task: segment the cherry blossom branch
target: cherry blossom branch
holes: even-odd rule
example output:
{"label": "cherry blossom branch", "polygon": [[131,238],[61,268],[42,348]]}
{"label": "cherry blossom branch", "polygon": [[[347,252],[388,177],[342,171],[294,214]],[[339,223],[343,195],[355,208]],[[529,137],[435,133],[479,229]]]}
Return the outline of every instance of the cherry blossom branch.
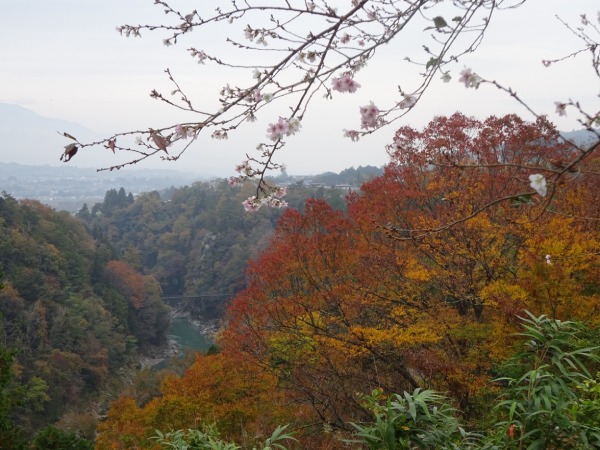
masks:
{"label": "cherry blossom branch", "polygon": [[[256,144],[257,154],[246,153],[246,160],[236,167],[238,175],[229,179],[232,184],[254,179],[257,192],[243,204],[250,211],[265,205],[283,207],[285,190],[269,184],[265,175],[284,166],[274,159],[286,143],[285,139],[297,133],[315,95],[320,92],[333,101],[338,94],[356,92],[361,86],[359,80],[361,69],[377,56],[379,48],[398,39],[409,24],[423,22],[429,32],[423,35],[423,56],[406,55],[404,59],[420,68],[422,80],[412,89],[397,88],[399,97],[380,109],[373,101],[360,107],[361,130],[345,130],[346,137],[356,140],[400,119],[410,112],[429,88],[437,74],[447,83],[452,79],[448,67],[465,55],[477,50],[496,11],[520,6],[526,0],[464,0],[450,3],[437,0],[351,0],[340,14],[329,0],[292,0],[271,4],[256,0],[233,0],[210,11],[210,0],[199,3],[198,8],[186,14],[172,6],[172,1],[154,0],[155,4],[162,8],[169,22],[153,25],[122,25],[116,31],[127,37],[140,37],[143,31],[167,33],[162,44],[173,47],[186,34],[196,31],[211,31],[213,26],[228,25],[228,30],[242,31],[245,42],[228,35],[226,42],[240,52],[229,61],[202,49],[189,46],[188,53],[200,65],[211,63],[233,70],[252,70],[252,80],[241,86],[224,85],[219,94],[220,109],[196,108],[196,103],[167,68],[165,72],[174,89],[171,93],[175,100],[155,90],[150,93],[152,97],[172,107],[194,115],[191,120],[157,128],[119,133],[93,143],[81,143],[71,136],[62,158],[67,162],[82,148],[101,145],[115,152],[128,152],[135,155],[130,161],[99,170],[115,170],[156,156],[164,160],[177,160],[199,139],[208,133],[213,139],[227,139],[229,134],[248,123],[277,103],[287,106],[289,112],[285,117],[273,118],[267,130],[268,141]],[[555,166],[519,167],[524,170],[536,170],[528,177],[536,194],[547,191],[545,174],[550,174],[550,194],[546,200],[546,209],[553,198],[558,179],[571,172],[582,173],[579,166],[594,150],[578,147],[580,154],[570,161],[549,161]],[[583,48],[561,58],[542,61],[548,67],[591,51],[593,69],[599,78],[599,39],[591,35],[599,32],[598,26],[582,15],[582,26],[575,30],[563,21],[565,26],[585,43]],[[458,80],[470,89],[489,84],[506,93],[537,118],[542,118],[515,91],[495,81],[485,80],[466,67]],[[564,115],[569,107],[578,112],[582,124],[600,140],[600,135],[593,127],[600,124],[600,113],[586,113],[577,101],[556,102],[557,114]],[[136,147],[123,144],[120,139],[135,135]],[[260,57],[259,64],[244,63],[249,54]],[[242,19],[246,22],[245,28],[235,27]],[[209,46],[215,39],[206,39],[203,44]],[[459,168],[458,160],[449,163]],[[493,168],[484,164],[478,168]],[[497,205],[495,200],[486,207]]]}
{"label": "cherry blossom branch", "polygon": [[[102,141],[88,144],[77,143],[80,148],[101,144],[107,146],[113,151],[131,151],[142,156],[108,169],[120,168],[157,155],[166,160],[177,160],[190,146],[190,142],[179,143],[190,136],[197,139],[202,130],[213,128],[212,138],[224,139],[246,121],[254,121],[257,112],[271,101],[283,101],[289,95],[297,95],[290,107],[291,115],[282,120],[289,121],[304,118],[310,102],[318,91],[324,90],[327,97],[332,98],[332,89],[324,85],[327,80],[338,81],[351,79],[375,56],[377,48],[395,39],[420,13],[421,19],[433,24],[433,42],[440,47],[439,51],[427,48],[426,54],[431,58],[426,67],[424,83],[411,94],[399,89],[402,99],[375,119],[376,128],[396,120],[410,110],[426,89],[437,71],[463,54],[474,51],[481,41],[492,12],[506,0],[474,0],[454,3],[455,12],[461,13],[448,23],[439,15],[430,20],[424,12],[431,13],[437,5],[437,0],[402,1],[398,0],[352,0],[350,7],[344,15],[326,1],[290,1],[282,5],[267,5],[252,1],[233,1],[226,7],[218,6],[213,14],[195,11],[185,14],[161,0],[155,0],[155,4],[163,8],[168,18],[173,18],[175,23],[152,25],[123,25],[116,29],[124,36],[140,37],[143,30],[168,32],[163,44],[173,46],[183,34],[223,22],[233,24],[243,18],[270,16],[271,27],[246,25],[244,34],[249,46],[228,37],[227,41],[236,48],[275,55],[273,62],[257,66],[225,61],[193,47],[188,51],[201,65],[209,61],[232,69],[255,68],[255,82],[245,88],[225,86],[220,93],[221,110],[212,113],[196,109],[191,99],[167,69],[167,76],[175,88],[171,95],[180,94],[180,104],[153,89],[152,97],[178,109],[202,115],[203,120],[141,131],[116,134]],[[281,166],[272,159],[286,143],[278,138],[274,144],[259,143],[259,157],[248,158],[254,165],[242,177],[257,180],[256,199],[275,190],[264,181],[266,173]],[[465,48],[448,57],[449,51],[457,46],[457,37],[471,30],[479,33]],[[116,144],[116,139],[129,134],[136,134],[139,149]],[[316,26],[323,25],[320,31],[310,33],[305,37],[295,29],[305,29],[301,22],[309,20]],[[281,83],[293,70],[299,75],[295,81]],[[487,11],[480,23],[476,23],[478,11]],[[182,145],[173,157],[167,153],[178,145]],[[393,111],[401,111],[396,117],[392,117]],[[368,125],[365,134],[373,131]],[[273,93],[264,93],[271,88]]]}

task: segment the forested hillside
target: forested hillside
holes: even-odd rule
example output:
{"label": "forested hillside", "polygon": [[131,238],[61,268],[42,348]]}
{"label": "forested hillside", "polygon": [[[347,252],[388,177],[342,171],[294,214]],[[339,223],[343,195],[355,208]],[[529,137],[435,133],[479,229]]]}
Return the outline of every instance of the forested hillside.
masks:
{"label": "forested hillside", "polygon": [[[90,210],[87,205],[76,215],[85,221],[94,232],[100,234],[114,246],[119,257],[143,273],[152,274],[160,281],[164,296],[186,296],[215,295],[215,302],[222,303],[245,287],[245,272],[249,259],[257,256],[268,244],[283,210],[266,208],[254,214],[245,214],[241,202],[251,194],[252,186],[232,187],[225,181],[199,182],[183,188],[173,188],[161,194],[157,192],[146,193],[134,198],[123,189],[107,192],[103,203],[94,205]],[[305,199],[310,197],[323,198],[336,208],[345,208],[345,196],[349,193],[349,189],[329,189],[305,187],[301,181],[288,186],[286,199],[292,208],[302,209]]]}
{"label": "forested hillside", "polygon": [[119,386],[123,368],[132,363],[139,352],[164,344],[168,318],[158,282],[151,276],[141,275],[127,264],[117,260],[114,252],[107,242],[90,234],[83,223],[65,212],[57,212],[34,201],[17,201],[5,193],[0,198],[0,268],[3,273],[0,295],[0,448],[18,449],[29,440],[33,432],[49,424],[57,423],[93,439],[97,415]]}
{"label": "forested hillside", "polygon": [[311,184],[321,184],[327,186],[345,185],[352,186],[359,186],[375,177],[382,175],[383,171],[381,168],[370,166],[361,166],[357,168],[352,167],[344,170],[339,173],[327,172],[320,174],[311,177]]}

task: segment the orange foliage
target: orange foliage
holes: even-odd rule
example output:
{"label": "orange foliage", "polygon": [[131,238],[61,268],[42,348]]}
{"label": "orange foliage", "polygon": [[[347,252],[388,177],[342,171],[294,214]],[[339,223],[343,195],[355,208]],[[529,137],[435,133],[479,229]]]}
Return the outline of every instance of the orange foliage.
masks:
{"label": "orange foliage", "polygon": [[122,450],[134,448],[152,449],[152,445],[148,439],[155,431],[150,427],[150,423],[147,416],[143,415],[133,399],[126,397],[122,397],[112,402],[106,419],[97,426],[96,450]]}
{"label": "orange foliage", "polygon": [[132,267],[128,264],[122,261],[116,260],[110,260],[106,266],[106,272],[109,277],[125,295],[128,300],[135,309],[140,309],[144,303],[145,295],[145,283],[144,276],[139,273]]}
{"label": "orange foliage", "polygon": [[283,393],[275,390],[275,379],[242,359],[232,358],[222,354],[203,356],[198,354],[196,360],[183,376],[169,375],[165,378],[161,387],[161,394],[142,407],[136,407],[134,399],[122,398],[112,404],[107,419],[98,426],[98,449],[129,448],[134,445],[138,448],[152,448],[152,441],[148,439],[156,430],[167,431],[179,429],[200,428],[204,425],[215,425],[224,438],[244,442],[267,438],[278,424],[289,422],[292,417],[286,414],[282,405],[284,401]]}
{"label": "orange foliage", "polygon": [[580,224],[572,218],[553,216],[537,223],[527,224],[523,227],[528,231],[528,237],[520,253],[521,266],[518,285],[527,291],[528,295],[526,302],[527,308],[535,314],[545,313],[554,319],[576,319],[595,325],[600,324],[600,292],[597,287],[600,279],[600,240],[597,231],[588,231]]}

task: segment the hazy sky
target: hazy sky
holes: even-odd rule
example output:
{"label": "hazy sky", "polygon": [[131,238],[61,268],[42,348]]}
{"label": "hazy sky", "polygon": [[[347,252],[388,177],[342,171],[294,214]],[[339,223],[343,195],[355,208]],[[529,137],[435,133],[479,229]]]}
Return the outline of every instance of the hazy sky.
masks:
{"label": "hazy sky", "polygon": [[[123,38],[115,30],[116,25],[159,22],[165,15],[151,0],[0,0],[0,103],[18,104],[44,116],[77,122],[100,134],[171,125],[189,119],[148,96],[152,89],[171,90],[162,71],[169,66],[184,87],[188,87],[201,98],[214,98],[215,92],[229,80],[227,73],[211,65],[198,65],[185,49],[190,45],[202,49],[207,36],[190,35],[188,44],[166,47],[162,44],[163,34],[146,32],[141,39]],[[532,118],[513,100],[489,86],[467,90],[458,81],[460,71],[466,65],[482,76],[512,87],[539,112],[548,114],[560,129],[567,131],[578,127],[573,113],[564,118],[556,115],[554,101],[576,99],[592,109],[598,110],[598,79],[592,76],[588,54],[545,69],[540,60],[560,57],[580,48],[580,42],[555,18],[556,14],[576,27],[580,24],[580,14],[585,13],[597,24],[598,0],[530,0],[515,10],[497,12],[479,50],[455,65],[452,71],[454,78],[449,84],[435,83],[419,105],[403,120],[355,144],[342,137],[342,129],[359,128],[358,107],[371,101],[383,103],[396,93],[398,83],[407,90],[416,82],[415,69],[402,63],[402,49],[414,47],[413,54],[418,55],[419,33],[413,35],[414,41],[388,45],[371,65],[356,77],[363,87],[354,95],[338,94],[333,101],[317,101],[303,123],[302,133],[288,139],[288,145],[278,158],[287,164],[289,174],[312,173],[368,164],[381,165],[387,161],[384,146],[390,142],[395,127],[403,125],[421,127],[435,116],[459,111],[481,118],[513,112]],[[233,166],[265,138],[267,124],[278,118],[263,117],[226,141],[216,141],[205,135],[178,163],[146,162],[143,167],[159,167],[231,175]],[[217,45],[226,57],[230,50],[224,41],[228,34],[240,39],[244,24],[230,26],[225,23],[222,30],[209,37],[211,46]],[[83,153],[74,162],[81,166],[95,165]],[[183,10],[193,10],[195,1],[180,0]],[[348,6],[350,0],[337,0],[341,10]],[[106,165],[114,164],[108,152]]]}

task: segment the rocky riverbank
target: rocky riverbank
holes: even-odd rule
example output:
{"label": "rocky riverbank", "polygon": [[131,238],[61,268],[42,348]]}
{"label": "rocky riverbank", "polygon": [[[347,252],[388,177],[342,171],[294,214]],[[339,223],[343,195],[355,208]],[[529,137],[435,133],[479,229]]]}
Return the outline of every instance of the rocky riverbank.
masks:
{"label": "rocky riverbank", "polygon": [[[168,334],[168,339],[166,344],[149,354],[140,357],[139,361],[139,365],[142,369],[155,366],[179,354],[185,348],[202,351],[205,348],[195,348],[198,344],[194,342],[189,342],[190,338],[189,336],[178,335],[178,327],[172,326]],[[169,314],[172,324],[187,324],[186,330],[189,334],[189,327],[193,327],[194,334],[197,334],[197,338],[204,343],[210,343],[214,342],[215,337],[222,324],[222,320],[207,320],[193,319],[189,312],[172,309]]]}

